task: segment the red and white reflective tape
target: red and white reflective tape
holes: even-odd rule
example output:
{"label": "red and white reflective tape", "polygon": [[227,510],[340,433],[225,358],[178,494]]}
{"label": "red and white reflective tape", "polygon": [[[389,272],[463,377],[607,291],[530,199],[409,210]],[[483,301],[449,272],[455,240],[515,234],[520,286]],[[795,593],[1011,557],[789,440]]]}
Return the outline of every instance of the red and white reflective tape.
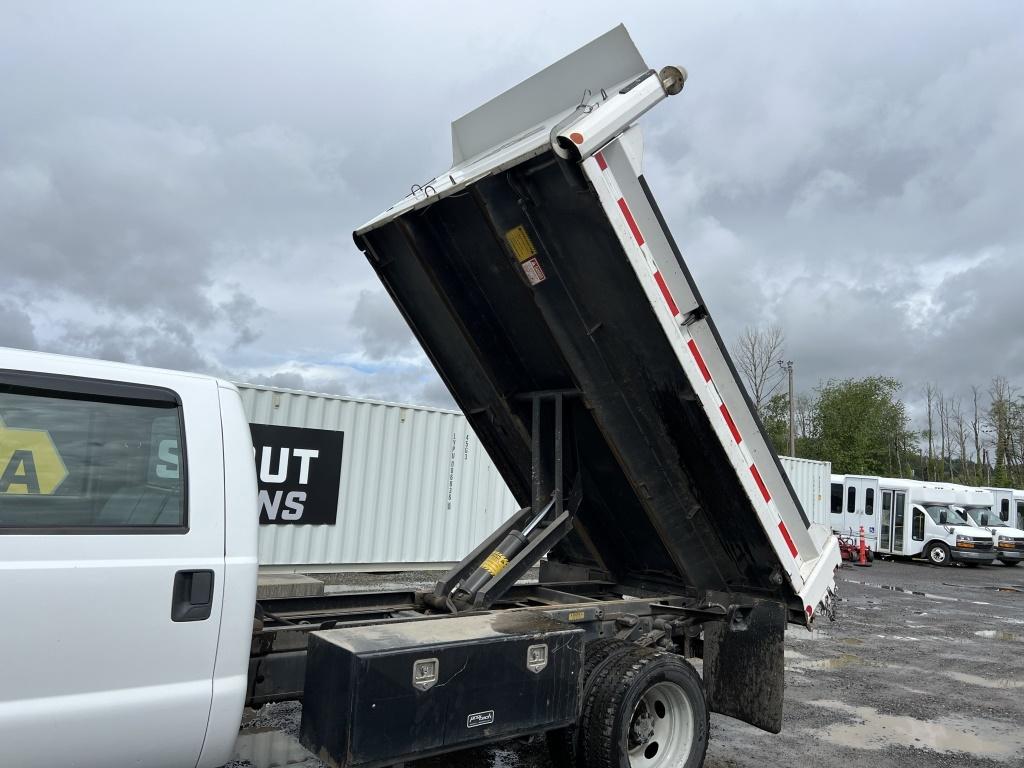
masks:
{"label": "red and white reflective tape", "polygon": [[[630,231],[637,245],[643,252],[646,241],[625,198],[619,196],[616,201],[618,208]],[[668,308],[674,317],[678,318],[681,313],[661,273],[657,268],[652,257],[645,253],[648,261],[652,268],[652,275]],[[600,171],[607,171],[608,164],[602,152],[597,152],[594,156]]]}
{"label": "red and white reflective tape", "polygon": [[798,556],[798,551],[788,530],[784,522],[779,522],[779,529],[790,551],[794,558]]}
{"label": "red and white reflective tape", "polygon": [[[629,205],[622,194],[603,152],[597,152],[593,156],[607,189],[610,199],[606,199],[606,203],[617,209],[651,274],[664,302],[676,323],[677,332],[681,332],[691,356],[713,399],[705,405],[713,408],[712,402],[718,401],[720,415],[726,431],[732,438],[738,451],[736,470],[741,473],[745,465],[750,478],[764,502],[766,509],[759,513],[767,532],[771,533],[771,520],[775,519],[778,532],[797,565],[799,565],[799,553],[791,535],[777,508],[772,503],[772,496],[744,442],[738,427],[722,398],[695,340],[679,326],[681,313],[674,299]],[[792,575],[799,580],[800,574],[798,567]]]}

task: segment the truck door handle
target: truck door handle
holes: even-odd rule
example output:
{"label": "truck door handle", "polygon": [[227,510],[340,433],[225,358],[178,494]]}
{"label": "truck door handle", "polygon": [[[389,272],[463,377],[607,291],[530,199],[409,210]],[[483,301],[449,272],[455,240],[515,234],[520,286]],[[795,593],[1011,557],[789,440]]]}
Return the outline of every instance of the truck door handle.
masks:
{"label": "truck door handle", "polygon": [[210,570],[184,570],[175,572],[172,595],[171,618],[173,622],[189,622],[206,620],[211,616],[214,587],[214,572]]}

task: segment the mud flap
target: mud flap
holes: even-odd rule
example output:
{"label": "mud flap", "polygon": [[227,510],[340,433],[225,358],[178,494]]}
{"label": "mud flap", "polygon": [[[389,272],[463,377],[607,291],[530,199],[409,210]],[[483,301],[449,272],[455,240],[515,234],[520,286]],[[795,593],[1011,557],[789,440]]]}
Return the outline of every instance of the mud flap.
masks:
{"label": "mud flap", "polygon": [[784,635],[787,613],[785,606],[779,603],[766,601],[749,608],[736,609],[728,621],[708,623],[704,627],[704,680],[710,710],[748,723],[771,733],[779,733],[782,727],[784,688]]}

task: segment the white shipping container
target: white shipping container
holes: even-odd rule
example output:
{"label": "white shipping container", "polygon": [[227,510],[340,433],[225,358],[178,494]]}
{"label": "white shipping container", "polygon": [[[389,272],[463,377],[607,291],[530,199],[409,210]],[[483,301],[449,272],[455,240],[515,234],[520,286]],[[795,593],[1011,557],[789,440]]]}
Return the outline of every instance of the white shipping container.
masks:
{"label": "white shipping container", "polygon": [[463,415],[456,411],[239,384],[249,423],[340,431],[344,432],[337,518],[334,525],[275,524],[259,526],[259,561],[265,570],[323,571],[338,570],[376,570],[434,566],[458,561],[519,508],[515,500]]}
{"label": "white shipping container", "polygon": [[832,528],[829,517],[829,504],[831,488],[831,463],[827,462],[784,456],[779,456],[781,463],[804,509],[809,521]]}

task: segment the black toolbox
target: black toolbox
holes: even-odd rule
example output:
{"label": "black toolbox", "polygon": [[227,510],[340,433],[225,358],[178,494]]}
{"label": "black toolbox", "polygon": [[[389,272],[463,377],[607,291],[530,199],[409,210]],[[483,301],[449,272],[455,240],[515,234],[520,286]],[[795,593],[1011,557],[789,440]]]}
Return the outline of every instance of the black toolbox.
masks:
{"label": "black toolbox", "polygon": [[309,636],[300,741],[325,763],[338,768],[383,766],[457,748],[570,725],[576,720],[579,701],[584,631],[534,611],[502,611],[483,614],[317,631]]}

